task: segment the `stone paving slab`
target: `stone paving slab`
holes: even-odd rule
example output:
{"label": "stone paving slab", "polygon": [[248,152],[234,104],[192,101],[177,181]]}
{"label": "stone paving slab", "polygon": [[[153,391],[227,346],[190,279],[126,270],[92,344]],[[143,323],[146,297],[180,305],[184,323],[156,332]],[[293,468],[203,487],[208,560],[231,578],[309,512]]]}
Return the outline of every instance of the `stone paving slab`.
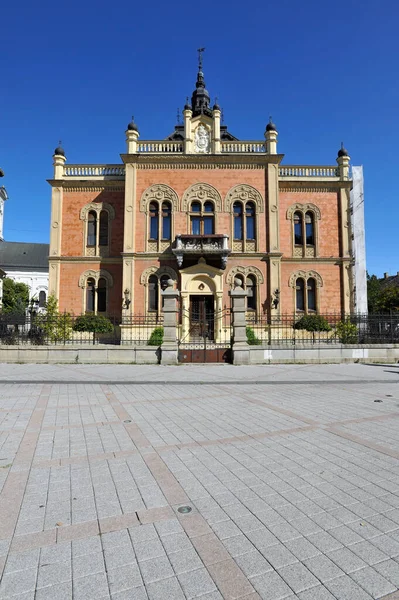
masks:
{"label": "stone paving slab", "polygon": [[[26,600],[93,599],[260,599],[299,598],[303,600],[399,598],[399,367],[392,365],[285,365],[238,367],[223,365],[189,365],[174,367],[103,365],[0,365],[0,599]],[[191,512],[178,511],[187,505]]]}

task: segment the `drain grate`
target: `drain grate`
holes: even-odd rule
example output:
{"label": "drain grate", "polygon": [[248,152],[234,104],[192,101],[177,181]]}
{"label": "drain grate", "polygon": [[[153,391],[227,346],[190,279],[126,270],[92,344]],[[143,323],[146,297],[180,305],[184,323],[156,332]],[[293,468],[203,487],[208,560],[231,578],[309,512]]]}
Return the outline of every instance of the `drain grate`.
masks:
{"label": "drain grate", "polygon": [[186,514],[190,513],[192,511],[192,507],[188,506],[182,506],[177,509],[177,510],[179,513]]}

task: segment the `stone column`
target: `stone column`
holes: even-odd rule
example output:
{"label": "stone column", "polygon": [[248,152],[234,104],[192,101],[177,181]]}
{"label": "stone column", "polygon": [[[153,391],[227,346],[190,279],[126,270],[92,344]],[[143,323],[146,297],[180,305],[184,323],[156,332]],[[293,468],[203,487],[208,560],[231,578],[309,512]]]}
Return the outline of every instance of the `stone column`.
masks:
{"label": "stone column", "polygon": [[184,117],[184,153],[191,153],[192,151],[191,123],[192,111],[188,103],[185,106],[183,113]]}
{"label": "stone column", "polygon": [[247,343],[246,328],[246,302],[245,300],[248,292],[241,287],[241,281],[238,279],[234,279],[234,290],[230,291],[229,294],[232,300],[233,336],[232,352],[233,354],[233,364],[249,364],[249,357],[250,349]]}
{"label": "stone column", "polygon": [[163,324],[164,330],[163,342],[161,348],[161,364],[177,364],[178,360],[178,348],[177,341],[178,337],[177,322],[177,300],[180,294],[180,291],[174,289],[174,281],[170,278],[167,283],[168,287],[160,292],[163,300],[164,326]]}
{"label": "stone column", "polygon": [[213,126],[213,153],[220,153],[221,151],[220,129],[221,113],[219,106],[216,103],[213,108],[213,115],[214,119]]}

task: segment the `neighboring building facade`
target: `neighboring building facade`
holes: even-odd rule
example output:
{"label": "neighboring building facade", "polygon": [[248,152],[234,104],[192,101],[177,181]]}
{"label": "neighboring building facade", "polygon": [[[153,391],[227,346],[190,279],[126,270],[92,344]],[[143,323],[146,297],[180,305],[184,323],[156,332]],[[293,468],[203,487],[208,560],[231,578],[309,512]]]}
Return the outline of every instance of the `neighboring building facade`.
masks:
{"label": "neighboring building facade", "polygon": [[247,311],[255,317],[259,314],[277,317],[285,313],[348,313],[354,310],[353,264],[351,250],[350,189],[349,155],[343,147],[338,153],[337,166],[289,166],[280,164],[285,156],[277,152],[277,129],[271,121],[267,126],[264,141],[238,141],[221,122],[221,110],[216,102],[212,108],[201,67],[191,101],[184,108],[184,124],[177,124],[171,136],[159,141],[140,141],[137,125],[132,120],[126,131],[127,148],[120,164],[94,165],[67,165],[64,150],[59,146],[54,153],[54,178],[48,181],[52,187],[49,293],[58,296],[60,308],[79,314],[88,311],[120,317],[141,314],[161,314],[161,290],[169,278],[176,282],[182,310],[218,311],[229,304],[229,292],[237,279],[247,291]]}
{"label": "neighboring building facade", "polygon": [[0,265],[6,276],[19,283],[25,283],[29,288],[29,299],[37,300],[39,309],[44,310],[48,294],[48,283],[49,273],[48,262],[49,244],[0,241]]}

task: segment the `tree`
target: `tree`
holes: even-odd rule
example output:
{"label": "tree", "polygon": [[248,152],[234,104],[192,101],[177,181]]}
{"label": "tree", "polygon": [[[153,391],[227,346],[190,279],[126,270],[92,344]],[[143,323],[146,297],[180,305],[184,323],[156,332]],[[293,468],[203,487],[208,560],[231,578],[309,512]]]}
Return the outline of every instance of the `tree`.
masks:
{"label": "tree", "polygon": [[102,315],[88,314],[77,317],[73,325],[73,330],[81,332],[93,332],[93,344],[95,344],[96,334],[107,333],[113,333],[114,328],[110,320],[106,317]]}
{"label": "tree", "polygon": [[378,312],[386,312],[395,311],[399,310],[399,287],[395,287],[391,286],[393,287],[388,287],[382,290],[376,302],[376,308]]}
{"label": "tree", "polygon": [[27,284],[15,282],[13,279],[7,277],[3,279],[3,307],[2,309],[4,313],[25,314],[25,310],[28,305],[29,299],[29,288]]}
{"label": "tree", "polygon": [[60,313],[58,309],[58,300],[53,296],[49,296],[46,305],[46,314],[40,315],[37,316],[35,325],[40,328],[47,339],[53,343],[56,343],[60,341],[66,341],[70,339],[72,331],[72,319],[70,314],[66,312]]}
{"label": "tree", "polygon": [[368,310],[371,314],[379,311],[378,305],[379,299],[382,291],[381,282],[376,275],[371,275],[367,272],[367,290]]}

